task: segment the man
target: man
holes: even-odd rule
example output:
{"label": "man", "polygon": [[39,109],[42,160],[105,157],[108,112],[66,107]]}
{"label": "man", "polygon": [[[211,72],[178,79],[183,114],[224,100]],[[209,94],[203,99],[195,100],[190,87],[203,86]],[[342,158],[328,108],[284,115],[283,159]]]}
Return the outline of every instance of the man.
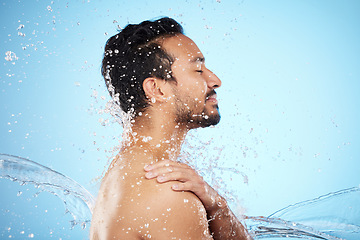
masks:
{"label": "man", "polygon": [[230,210],[225,200],[200,177],[192,168],[176,161],[186,134],[191,129],[218,124],[220,118],[215,90],[222,85],[220,79],[206,67],[204,57],[194,42],[183,34],[182,27],[171,18],[163,18],[152,22],[146,21],[136,25],[129,25],[122,31],[108,40],[105,49],[102,72],[111,94],[122,110],[130,116],[131,128],[128,130],[121,150],[112,163],[102,182],[93,216],[90,235],[91,239],[165,239],[251,239],[246,230]]}

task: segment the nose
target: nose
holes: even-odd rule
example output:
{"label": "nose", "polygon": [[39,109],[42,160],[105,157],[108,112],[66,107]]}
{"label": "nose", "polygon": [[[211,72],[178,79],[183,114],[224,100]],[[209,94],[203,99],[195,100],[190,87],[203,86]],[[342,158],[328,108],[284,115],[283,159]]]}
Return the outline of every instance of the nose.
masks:
{"label": "nose", "polygon": [[215,89],[220,87],[222,83],[221,81],[211,70],[207,69],[206,79],[208,87],[211,89]]}

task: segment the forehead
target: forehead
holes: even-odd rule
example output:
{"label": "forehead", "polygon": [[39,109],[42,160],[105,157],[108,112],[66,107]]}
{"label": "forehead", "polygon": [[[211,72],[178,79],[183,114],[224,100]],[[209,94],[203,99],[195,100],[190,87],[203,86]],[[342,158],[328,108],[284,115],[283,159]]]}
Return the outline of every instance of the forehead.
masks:
{"label": "forehead", "polygon": [[162,45],[169,54],[175,57],[175,61],[187,61],[191,62],[195,59],[204,59],[203,55],[198,47],[195,43],[195,42],[186,36],[181,34],[176,34],[178,35],[165,39]]}

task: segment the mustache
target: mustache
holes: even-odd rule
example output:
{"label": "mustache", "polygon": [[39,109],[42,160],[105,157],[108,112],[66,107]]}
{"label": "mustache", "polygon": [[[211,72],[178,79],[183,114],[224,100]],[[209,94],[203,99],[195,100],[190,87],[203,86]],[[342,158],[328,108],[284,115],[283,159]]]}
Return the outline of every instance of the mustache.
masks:
{"label": "mustache", "polygon": [[209,97],[216,94],[216,92],[213,88],[211,91],[207,93],[206,98],[210,98]]}

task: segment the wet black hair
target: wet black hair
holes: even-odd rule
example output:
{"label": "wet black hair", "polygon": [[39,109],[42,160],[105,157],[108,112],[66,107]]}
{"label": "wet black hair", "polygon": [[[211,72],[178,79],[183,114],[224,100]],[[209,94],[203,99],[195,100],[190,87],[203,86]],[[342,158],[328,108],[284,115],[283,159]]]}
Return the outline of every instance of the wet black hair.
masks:
{"label": "wet black hair", "polygon": [[108,39],[105,49],[102,65],[102,73],[111,96],[117,98],[119,105],[124,112],[128,112],[138,113],[150,105],[143,89],[143,81],[149,77],[154,77],[170,81],[176,81],[171,73],[171,65],[174,61],[173,56],[167,53],[161,45],[163,39],[179,34],[183,34],[183,29],[181,25],[171,18],[167,17],[152,21],[144,21],[139,24],[128,24],[122,31]]}

